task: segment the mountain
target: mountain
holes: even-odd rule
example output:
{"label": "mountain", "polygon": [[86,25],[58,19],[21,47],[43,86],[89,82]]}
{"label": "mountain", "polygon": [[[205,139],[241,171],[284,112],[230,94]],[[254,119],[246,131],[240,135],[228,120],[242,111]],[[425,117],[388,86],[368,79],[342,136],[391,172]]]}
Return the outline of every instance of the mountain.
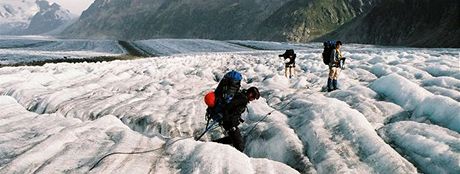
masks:
{"label": "mountain", "polygon": [[[239,38],[246,33],[255,27],[258,22],[254,22],[255,19],[267,17],[275,10],[284,4],[285,0],[256,1],[248,0],[239,1],[229,0],[201,1],[203,0],[177,1],[168,1],[162,0],[153,2],[122,0],[96,0],[87,10],[83,12],[78,22],[66,32],[81,37],[96,36],[123,39],[136,39],[162,37],[205,38],[214,38],[218,39]],[[89,30],[81,30],[86,27]]]}
{"label": "mountain", "polygon": [[4,34],[19,30],[24,30],[27,26],[33,15],[39,11],[39,7],[36,5],[35,1],[29,0],[25,0],[23,1],[0,1],[0,34]]}
{"label": "mountain", "polygon": [[398,45],[428,47],[460,47],[460,1],[456,0],[401,0],[397,1],[383,1],[379,3],[368,13],[355,19],[339,28],[339,29],[317,40],[319,41],[330,38],[334,38],[351,42],[386,45]]}
{"label": "mountain", "polygon": [[55,3],[54,2],[51,6],[48,1],[37,1],[37,5],[40,7],[40,11],[33,16],[28,27],[23,33],[24,34],[39,34],[48,32],[58,28],[63,25],[65,25],[70,21],[71,21],[74,16],[71,14],[69,10],[64,9],[59,5]]}
{"label": "mountain", "polygon": [[343,24],[366,12],[375,4],[375,0],[370,0],[366,1],[360,0],[292,0],[285,5],[273,14],[260,25],[257,31],[263,39],[287,41],[304,42],[309,41],[326,33],[334,30]]}
{"label": "mountain", "polygon": [[71,14],[68,10],[64,9],[59,5],[54,2],[51,6],[48,1],[44,0],[40,0],[36,1],[32,0],[23,0],[19,2],[12,1],[6,2],[0,2],[0,23],[2,26],[0,30],[0,34],[15,34],[19,35],[30,34],[43,34],[67,25],[71,22],[75,15]]}
{"label": "mountain", "polygon": [[[350,0],[341,0],[337,3],[332,5],[333,0],[271,0],[267,1],[257,0],[222,0],[208,1],[198,0],[180,1],[176,0],[170,1],[157,1],[153,2],[121,0],[96,0],[82,15],[79,20],[65,32],[67,36],[82,37],[92,37],[126,39],[164,38],[198,38],[221,39],[245,39],[268,40],[278,40],[283,41],[287,40],[302,41],[309,40],[334,29],[366,10],[374,1]],[[315,12],[320,9],[324,10],[320,13]],[[335,20],[331,25],[329,19]]]}
{"label": "mountain", "polygon": [[459,11],[460,1],[452,0],[403,0],[393,1],[371,0],[367,1],[361,0],[271,0],[267,1],[257,0],[216,0],[212,1],[194,0],[183,1],[175,0],[161,0],[153,2],[134,0],[96,0],[82,15],[79,20],[64,31],[63,36],[85,38],[103,38],[129,40],[134,40],[154,38],[199,38],[225,40],[262,40],[304,42],[313,41],[323,41],[327,39],[339,39],[347,43],[366,43],[388,45],[431,47],[459,47],[460,29]]}

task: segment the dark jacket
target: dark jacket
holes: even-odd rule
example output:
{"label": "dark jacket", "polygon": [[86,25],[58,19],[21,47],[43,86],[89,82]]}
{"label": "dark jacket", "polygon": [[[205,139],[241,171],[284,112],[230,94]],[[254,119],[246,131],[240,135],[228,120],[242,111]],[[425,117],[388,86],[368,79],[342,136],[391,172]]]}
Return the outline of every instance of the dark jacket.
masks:
{"label": "dark jacket", "polygon": [[284,64],[295,64],[295,60],[296,56],[295,55],[293,56],[290,58],[291,57],[287,57],[283,58],[286,59],[284,60],[289,59],[289,62]]}
{"label": "dark jacket", "polygon": [[229,130],[234,127],[237,127],[240,123],[241,118],[241,114],[245,112],[247,105],[249,102],[249,100],[247,96],[245,91],[238,91],[234,96],[232,100],[229,104],[224,107],[223,111],[222,126],[223,126],[225,130]]}

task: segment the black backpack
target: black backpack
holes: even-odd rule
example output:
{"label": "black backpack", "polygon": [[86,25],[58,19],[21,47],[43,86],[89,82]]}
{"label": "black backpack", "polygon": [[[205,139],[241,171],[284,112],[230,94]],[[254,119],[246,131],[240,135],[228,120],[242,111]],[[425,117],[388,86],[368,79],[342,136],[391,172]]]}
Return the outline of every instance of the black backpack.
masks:
{"label": "black backpack", "polygon": [[232,70],[224,75],[224,76],[220,82],[215,90],[215,94],[216,100],[221,100],[228,104],[236,93],[239,91],[241,84],[242,76],[239,72]]}
{"label": "black backpack", "polygon": [[332,53],[332,52],[335,48],[335,41],[327,41],[323,43],[324,49],[322,53],[323,63],[327,65],[329,65],[330,61],[330,57]]}
{"label": "black backpack", "polygon": [[215,96],[215,106],[207,109],[208,117],[208,119],[212,119],[218,121],[222,120],[222,115],[221,113],[226,105],[230,103],[235,95],[236,94],[240,91],[242,76],[239,72],[232,70],[224,75],[224,77],[222,78],[214,92]]}
{"label": "black backpack", "polygon": [[284,54],[279,55],[279,57],[283,57],[285,59],[290,58],[288,57],[292,55],[292,59],[289,60],[291,61],[286,64],[295,64],[295,62],[296,54],[295,54],[293,49],[289,49],[287,50],[286,50]]}

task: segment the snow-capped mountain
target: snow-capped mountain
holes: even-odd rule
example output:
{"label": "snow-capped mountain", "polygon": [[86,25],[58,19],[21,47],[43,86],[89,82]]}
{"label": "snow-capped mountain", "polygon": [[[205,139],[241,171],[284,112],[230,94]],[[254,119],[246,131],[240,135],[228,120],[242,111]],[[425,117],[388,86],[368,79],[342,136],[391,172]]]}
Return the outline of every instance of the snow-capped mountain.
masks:
{"label": "snow-capped mountain", "polygon": [[40,7],[40,11],[33,16],[32,18],[29,26],[24,33],[25,34],[39,34],[51,31],[60,27],[61,26],[66,24],[71,21],[73,17],[75,16],[71,14],[69,10],[64,9],[59,5],[55,3],[54,2],[51,6],[48,1],[37,1],[38,6]]}
{"label": "snow-capped mountain", "polygon": [[76,16],[70,13],[70,11],[62,8],[61,6],[55,3],[51,4],[45,0],[23,0],[19,2],[15,1],[4,1],[0,2],[0,34],[41,34],[46,33],[61,27],[69,24]]}
{"label": "snow-capped mountain", "polygon": [[35,1],[31,0],[14,1],[8,0],[0,0],[0,34],[5,34],[19,29],[20,30],[26,29],[33,15],[37,13],[40,10]]}

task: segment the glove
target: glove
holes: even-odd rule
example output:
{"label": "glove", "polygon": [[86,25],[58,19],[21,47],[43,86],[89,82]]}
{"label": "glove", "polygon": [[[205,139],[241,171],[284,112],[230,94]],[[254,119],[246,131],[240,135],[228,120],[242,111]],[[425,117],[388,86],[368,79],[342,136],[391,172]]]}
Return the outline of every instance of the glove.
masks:
{"label": "glove", "polygon": [[343,57],[341,59],[340,57],[339,64],[339,65],[342,70],[345,69],[345,65],[344,67],[345,63],[345,59],[347,58]]}
{"label": "glove", "polygon": [[236,127],[232,127],[227,130],[225,131],[229,132],[233,132],[236,131],[237,128]]}

